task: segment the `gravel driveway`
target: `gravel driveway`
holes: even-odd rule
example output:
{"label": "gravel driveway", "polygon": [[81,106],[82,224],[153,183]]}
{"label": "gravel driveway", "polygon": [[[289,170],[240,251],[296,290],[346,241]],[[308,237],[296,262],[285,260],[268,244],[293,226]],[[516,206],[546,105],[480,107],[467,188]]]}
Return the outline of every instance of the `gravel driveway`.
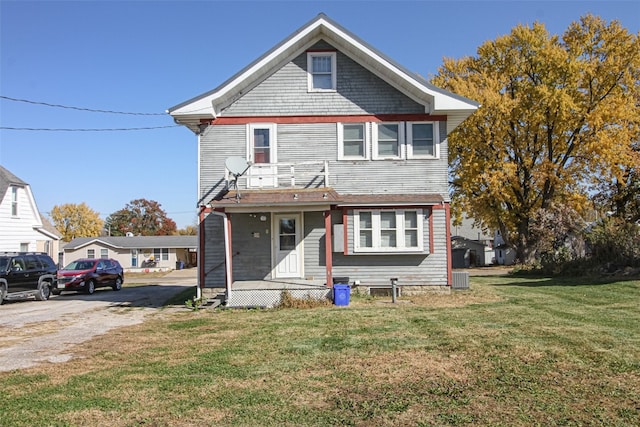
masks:
{"label": "gravel driveway", "polygon": [[109,288],[97,289],[93,295],[70,293],[52,297],[47,301],[24,300],[20,301],[5,301],[0,308],[0,372],[31,367],[41,363],[56,363],[68,361],[74,357],[73,350],[75,344],[81,343],[115,328],[141,323],[148,316],[158,312],[164,302],[186,288],[196,284],[195,278],[183,277],[164,277],[140,282],[149,282],[142,286],[124,288],[116,293]]}

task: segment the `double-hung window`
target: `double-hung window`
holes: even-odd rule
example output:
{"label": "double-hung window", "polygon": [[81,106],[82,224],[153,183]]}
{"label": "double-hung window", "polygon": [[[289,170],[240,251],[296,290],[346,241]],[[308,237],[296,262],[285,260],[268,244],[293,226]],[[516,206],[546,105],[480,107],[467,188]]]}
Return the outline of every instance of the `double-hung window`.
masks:
{"label": "double-hung window", "polygon": [[368,157],[369,145],[368,126],[364,123],[338,123],[338,143],[339,147],[338,156],[338,160],[365,159]]}
{"label": "double-hung window", "polygon": [[336,52],[307,52],[308,82],[308,92],[321,91],[335,91],[337,86],[336,69]]}
{"label": "double-hung window", "polygon": [[407,158],[439,158],[439,144],[437,143],[438,127],[438,122],[407,122]]}
{"label": "double-hung window", "polygon": [[373,159],[398,159],[403,157],[403,152],[404,126],[400,123],[374,123],[373,130]]}
{"label": "double-hung window", "polygon": [[388,210],[374,209],[376,210],[355,210],[354,215],[354,252],[375,252],[379,253],[400,252],[422,252],[424,247],[422,238],[423,232],[422,209]]}

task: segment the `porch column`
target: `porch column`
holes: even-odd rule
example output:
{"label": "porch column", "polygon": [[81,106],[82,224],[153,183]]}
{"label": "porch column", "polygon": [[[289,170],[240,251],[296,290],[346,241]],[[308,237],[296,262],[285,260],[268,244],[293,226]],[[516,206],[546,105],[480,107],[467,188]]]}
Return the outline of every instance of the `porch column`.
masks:
{"label": "porch column", "polygon": [[326,275],[326,287],[333,287],[332,270],[332,239],[331,216],[331,211],[329,210],[324,211],[325,229],[325,253]]}
{"label": "porch column", "polygon": [[199,213],[198,236],[198,250],[197,254],[198,272],[197,285],[198,293],[197,298],[201,298],[201,289],[203,289],[205,284],[204,277],[205,268],[204,264],[205,254],[205,247],[204,243],[205,239],[205,226],[204,221],[207,213],[210,212],[210,208],[202,206]]}

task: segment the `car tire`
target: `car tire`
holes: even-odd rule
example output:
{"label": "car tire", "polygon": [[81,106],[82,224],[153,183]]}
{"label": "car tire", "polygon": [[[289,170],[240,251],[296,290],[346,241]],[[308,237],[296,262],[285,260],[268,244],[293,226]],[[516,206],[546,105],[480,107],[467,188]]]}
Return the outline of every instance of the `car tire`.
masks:
{"label": "car tire", "polygon": [[4,286],[0,286],[0,305],[2,305],[6,294],[6,288]]}
{"label": "car tire", "polygon": [[51,290],[50,283],[48,282],[42,281],[38,287],[38,291],[35,296],[37,301],[43,301],[48,300],[51,294]]}
{"label": "car tire", "polygon": [[122,286],[122,280],[120,276],[118,276],[112,288],[114,291],[118,291],[121,290]]}
{"label": "car tire", "polygon": [[95,289],[95,282],[92,280],[91,280],[87,282],[86,292],[90,295],[94,293]]}

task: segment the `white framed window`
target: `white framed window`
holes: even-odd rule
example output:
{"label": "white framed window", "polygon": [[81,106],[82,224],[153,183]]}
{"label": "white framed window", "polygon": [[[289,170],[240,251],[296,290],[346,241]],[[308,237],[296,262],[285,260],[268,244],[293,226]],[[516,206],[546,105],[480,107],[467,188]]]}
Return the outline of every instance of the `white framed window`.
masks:
{"label": "white framed window", "polygon": [[386,253],[395,252],[420,252],[424,251],[422,209],[412,209],[390,210],[372,209],[374,210],[354,210],[354,252]]}
{"label": "white framed window", "polygon": [[163,261],[167,261],[169,258],[169,252],[168,248],[154,248],[154,260],[157,262]]}
{"label": "white framed window", "polygon": [[438,139],[439,131],[438,122],[407,122],[407,159],[432,158],[439,158],[439,143]]}
{"label": "white framed window", "polygon": [[100,251],[100,258],[104,259],[108,259],[108,249],[104,248],[101,248]]}
{"label": "white framed window", "polygon": [[87,252],[87,258],[95,258],[95,250],[93,249],[88,249]]}
{"label": "white framed window", "polygon": [[397,122],[393,123],[372,123],[372,156],[374,160],[395,159],[399,159],[404,157],[404,128],[403,123]]}
{"label": "white framed window", "polygon": [[335,91],[337,87],[336,64],[336,52],[307,52],[307,59],[308,87],[308,92]]}
{"label": "white framed window", "polygon": [[277,163],[277,152],[276,127],[276,123],[266,123],[264,124],[257,123],[253,124],[248,124],[247,137],[247,160],[254,164],[266,164]]}
{"label": "white framed window", "polygon": [[338,143],[338,160],[363,159],[368,159],[370,134],[368,123],[337,123]]}
{"label": "white framed window", "polygon": [[12,185],[11,190],[11,215],[14,217],[18,216],[18,188]]}

